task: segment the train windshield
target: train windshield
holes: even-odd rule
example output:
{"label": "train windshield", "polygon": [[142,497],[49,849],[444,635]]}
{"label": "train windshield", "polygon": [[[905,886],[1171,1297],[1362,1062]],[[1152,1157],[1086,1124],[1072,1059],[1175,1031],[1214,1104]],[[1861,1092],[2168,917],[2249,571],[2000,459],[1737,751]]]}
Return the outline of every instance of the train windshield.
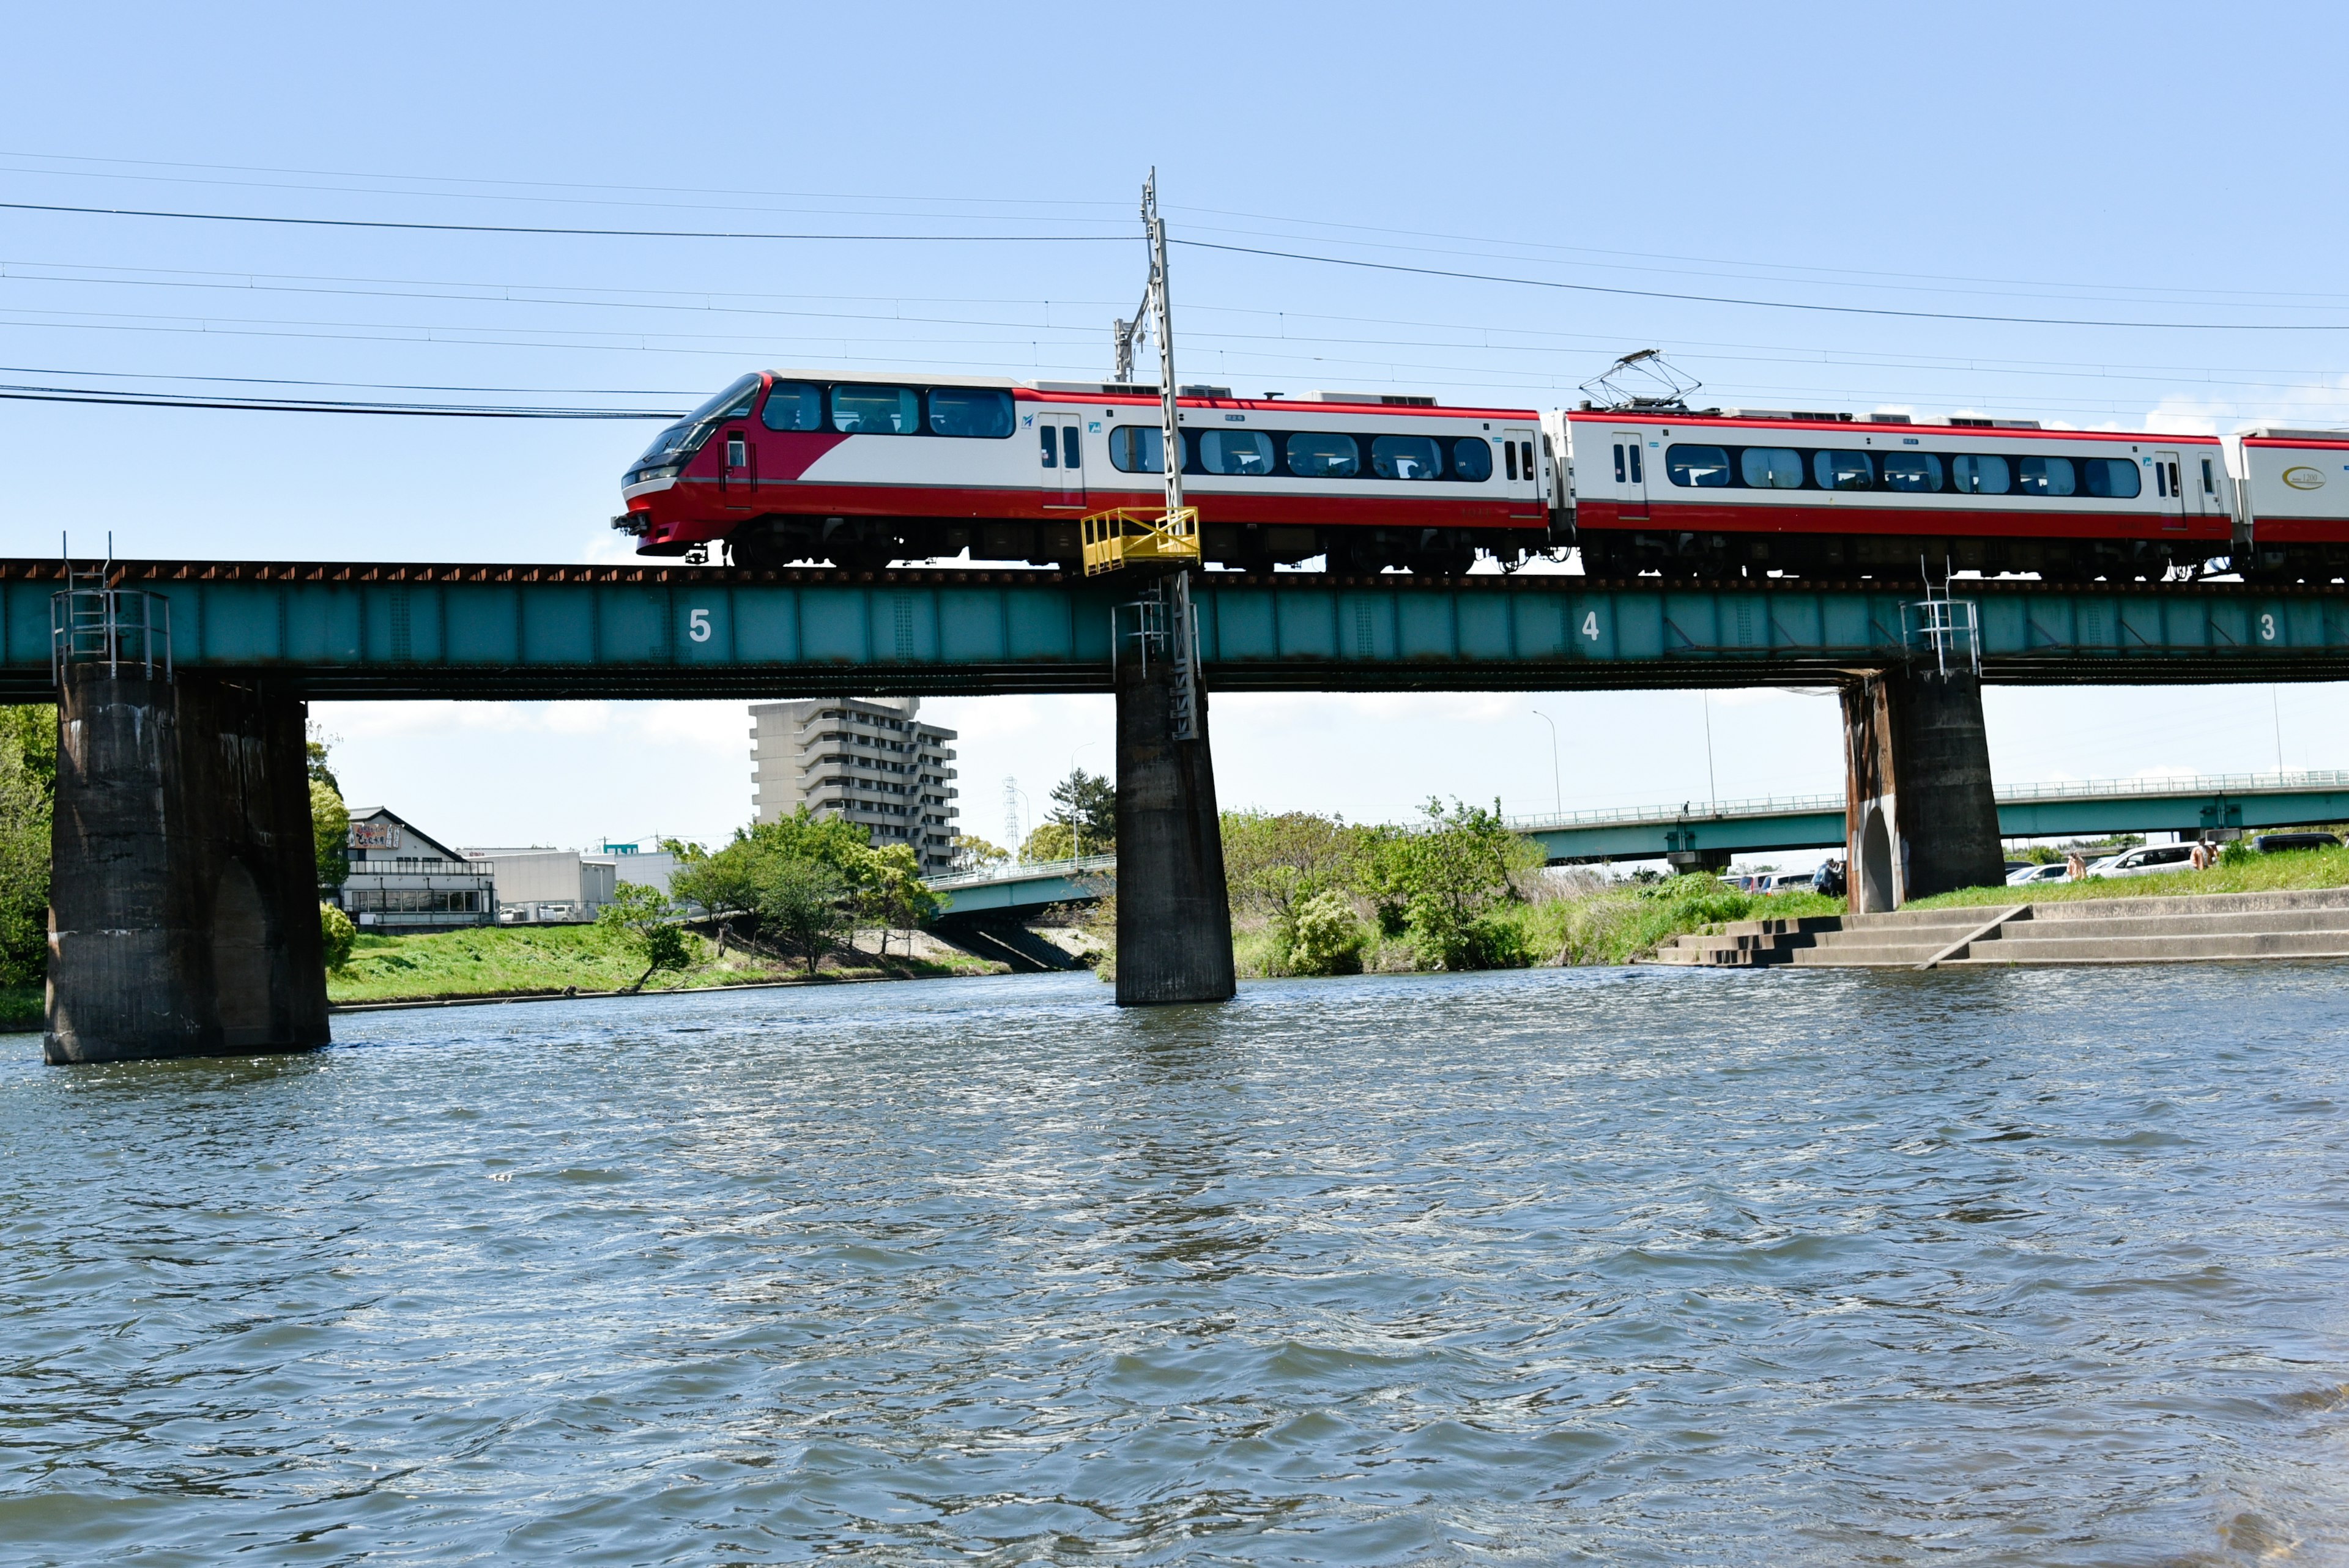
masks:
{"label": "train windshield", "polygon": [[638,460],[639,465],[655,461],[664,457],[688,457],[701,447],[720,419],[748,417],[761,383],[759,376],[745,376],[678,422],[661,430]]}

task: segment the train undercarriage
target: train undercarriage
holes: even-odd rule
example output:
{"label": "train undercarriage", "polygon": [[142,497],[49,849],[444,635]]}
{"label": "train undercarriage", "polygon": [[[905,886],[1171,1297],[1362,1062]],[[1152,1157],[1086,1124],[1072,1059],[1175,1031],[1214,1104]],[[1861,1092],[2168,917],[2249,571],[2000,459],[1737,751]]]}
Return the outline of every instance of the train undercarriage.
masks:
{"label": "train undercarriage", "polygon": [[[718,546],[697,547],[698,559],[761,569],[825,561],[846,570],[879,570],[896,561],[955,558],[968,552],[972,559],[1081,570],[1078,519],[1005,522],[926,519],[769,515],[740,524]],[[1334,573],[1369,574],[1394,567],[1426,575],[1464,575],[1482,554],[1512,565],[1551,547],[1549,534],[1540,528],[1512,531],[1365,526],[1328,529],[1304,526],[1208,523],[1202,530],[1202,556],[1207,565],[1263,572],[1322,557]]]}

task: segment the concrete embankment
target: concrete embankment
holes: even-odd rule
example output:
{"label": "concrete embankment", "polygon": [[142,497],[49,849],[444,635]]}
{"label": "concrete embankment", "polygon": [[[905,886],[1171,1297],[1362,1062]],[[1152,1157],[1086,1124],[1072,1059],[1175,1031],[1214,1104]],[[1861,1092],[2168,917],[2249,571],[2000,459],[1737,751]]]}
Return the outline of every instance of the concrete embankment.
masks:
{"label": "concrete embankment", "polygon": [[1657,949],[1651,963],[1700,966],[1981,967],[1990,965],[2128,964],[2349,958],[2349,888],[2319,890],[1975,905],[1871,914],[1738,922],[1713,934],[1686,934]]}

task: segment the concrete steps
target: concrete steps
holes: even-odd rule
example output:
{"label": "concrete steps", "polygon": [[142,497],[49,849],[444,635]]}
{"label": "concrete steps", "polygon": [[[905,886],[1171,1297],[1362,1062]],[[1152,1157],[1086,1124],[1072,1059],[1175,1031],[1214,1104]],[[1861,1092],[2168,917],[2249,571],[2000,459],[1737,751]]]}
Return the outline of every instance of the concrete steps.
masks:
{"label": "concrete steps", "polygon": [[1650,962],[1687,966],[1744,967],[1981,967],[1993,965],[2242,961],[2349,958],[2349,888],[2308,891],[1983,905],[1877,914],[1734,923],[1714,934],[1685,935],[1660,947]]}

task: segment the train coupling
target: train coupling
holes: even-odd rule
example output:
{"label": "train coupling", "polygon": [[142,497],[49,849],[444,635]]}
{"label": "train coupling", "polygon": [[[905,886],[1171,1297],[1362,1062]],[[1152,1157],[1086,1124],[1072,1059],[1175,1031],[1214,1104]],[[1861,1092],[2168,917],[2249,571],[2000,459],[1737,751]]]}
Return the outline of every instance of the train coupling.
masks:
{"label": "train coupling", "polygon": [[650,531],[649,514],[631,511],[612,518],[610,525],[613,529],[636,537],[642,537]]}

